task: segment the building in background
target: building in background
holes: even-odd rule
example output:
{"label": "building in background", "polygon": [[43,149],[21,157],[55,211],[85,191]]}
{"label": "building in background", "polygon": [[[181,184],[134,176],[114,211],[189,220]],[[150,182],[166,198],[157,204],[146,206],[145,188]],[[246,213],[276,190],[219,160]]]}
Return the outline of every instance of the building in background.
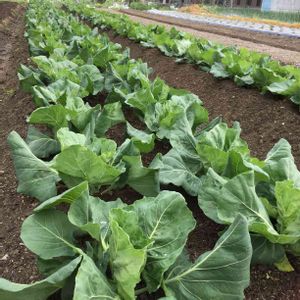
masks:
{"label": "building in background", "polygon": [[[178,6],[194,4],[199,4],[220,5],[230,7],[247,7],[261,9],[264,11],[281,11],[300,12],[300,0],[156,0],[165,4],[174,4]],[[155,0],[151,0],[154,1],[155,3]]]}
{"label": "building in background", "polygon": [[235,7],[245,7],[260,8],[265,11],[288,11],[295,12],[300,11],[300,0],[233,0],[232,6]]}
{"label": "building in background", "polygon": [[246,7],[261,8],[262,4],[262,0],[233,0],[233,7]]}
{"label": "building in background", "polygon": [[295,12],[300,11],[300,0],[263,0],[262,5],[262,10],[267,11],[286,11]]}

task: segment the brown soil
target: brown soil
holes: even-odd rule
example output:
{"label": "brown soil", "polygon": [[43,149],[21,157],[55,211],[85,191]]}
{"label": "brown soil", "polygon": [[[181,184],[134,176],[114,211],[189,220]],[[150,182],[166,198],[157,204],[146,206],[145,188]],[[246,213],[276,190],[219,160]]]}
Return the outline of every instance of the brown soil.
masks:
{"label": "brown soil", "polygon": [[24,246],[20,238],[20,229],[24,218],[30,214],[33,208],[34,200],[21,195],[16,192],[17,186],[14,170],[6,140],[8,133],[15,130],[25,137],[27,128],[25,118],[34,108],[31,98],[23,92],[19,90],[17,75],[17,69],[20,63],[26,63],[29,56],[27,43],[23,36],[24,32],[24,18],[25,8],[15,3],[7,2],[0,2],[0,100],[0,110],[1,114],[0,125],[0,151],[1,155],[0,166],[0,199],[1,203],[0,218],[0,276],[17,282],[28,283],[34,281],[39,277],[35,264],[35,256],[30,253]]}
{"label": "brown soil", "polygon": [[127,10],[119,10],[123,13],[135,16],[137,16],[157,21],[166,23],[172,25],[176,25],[187,28],[194,29],[200,31],[208,32],[213,33],[220,35],[225,35],[229,37],[237,38],[243,40],[250,41],[256,43],[263,44],[287,50],[299,51],[300,45],[300,38],[292,38],[255,32],[247,30],[239,29],[227,28],[221,25],[213,25],[203,24],[185,20],[181,20],[177,18],[151,14],[146,12],[129,9]]}

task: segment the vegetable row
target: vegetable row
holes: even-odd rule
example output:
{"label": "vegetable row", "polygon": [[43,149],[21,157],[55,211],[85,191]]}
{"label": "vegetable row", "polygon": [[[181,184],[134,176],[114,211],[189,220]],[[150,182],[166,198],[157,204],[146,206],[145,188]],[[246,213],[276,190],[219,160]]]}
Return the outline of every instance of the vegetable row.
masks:
{"label": "vegetable row", "polygon": [[95,25],[111,29],[120,35],[128,38],[140,43],[145,47],[156,47],[167,56],[176,57],[178,62],[186,61],[186,62],[199,65],[202,70],[209,72],[214,76],[221,79],[230,78],[239,86],[254,86],[264,93],[269,92],[287,97],[293,102],[298,105],[300,104],[300,69],[291,65],[283,65],[278,61],[272,60],[270,56],[243,48],[239,49],[233,46],[224,46],[202,38],[196,38],[192,35],[175,29],[174,27],[168,31],[165,26],[157,25],[145,25],[131,20],[128,16],[121,14],[116,14],[105,11],[97,10],[91,5],[73,3],[73,1],[68,1],[70,9],[85,18],[91,21]]}
{"label": "vegetable row", "polygon": [[[240,213],[248,218],[250,230],[253,234],[252,240],[255,253],[253,257],[253,262],[275,264],[282,270],[293,270],[285,254],[286,250],[296,256],[300,256],[300,215],[299,211],[300,203],[300,175],[291,152],[291,147],[285,139],[281,139],[269,152],[264,161],[252,156],[247,144],[240,136],[241,129],[237,122],[230,128],[218,118],[195,131],[196,126],[189,126],[190,122],[187,118],[179,118],[167,136],[172,148],[166,155],[158,154],[149,166],[159,169],[160,182],[164,184],[173,184],[184,188],[190,195],[198,197],[199,205],[206,215],[217,223],[226,225],[231,224],[236,216]],[[87,14],[94,24],[100,24],[107,14],[93,10],[88,6],[71,6],[70,10],[80,11],[85,18]],[[137,24],[130,21],[126,27],[125,22],[123,28],[136,28]],[[112,15],[112,19],[118,21],[121,15]],[[148,104],[152,103],[145,96],[142,101]],[[132,107],[139,109],[138,105]]]}
{"label": "vegetable row", "polygon": [[[32,0],[27,13],[27,36],[34,66],[21,66],[19,76],[22,88],[32,93],[37,109],[27,118],[30,124],[44,126],[30,128],[25,142],[15,131],[8,137],[19,183],[18,191],[38,199],[40,203],[22,225],[21,237],[25,245],[38,256],[38,267],[45,279],[32,284],[16,284],[0,278],[0,299],[45,299],[60,288],[62,299],[88,299],[97,297],[111,299],[132,299],[144,292],[152,293],[161,287],[168,299],[244,299],[243,291],[249,284],[250,262],[277,263],[280,268],[291,269],[285,254],[285,250],[297,254],[299,242],[299,173],[294,163],[288,142],[283,139],[273,147],[265,161],[251,157],[246,143],[240,137],[240,129],[237,122],[231,129],[218,118],[208,123],[208,114],[198,97],[186,91],[172,88],[158,78],[151,82],[148,77],[150,70],[143,62],[130,59],[128,51],[122,52],[119,45],[110,43],[106,36],[100,36],[96,29],[92,30],[48,1],[41,2]],[[170,183],[183,187],[190,194],[199,198],[199,204],[207,216],[217,222],[228,226],[212,250],[203,254],[194,262],[190,261],[185,247],[189,233],[195,228],[196,223],[181,194],[171,191],[160,191],[160,183]],[[129,186],[145,197],[129,205],[118,199],[107,203],[97,196],[109,191]],[[158,139],[168,141],[172,147],[166,155],[158,154],[148,167],[143,166],[142,157],[153,150]],[[117,124],[125,124],[127,138],[122,143],[107,138],[107,131]],[[123,111],[129,107],[144,125],[144,130],[135,128],[127,121]],[[93,106],[87,104],[88,97],[100,93],[106,96],[106,104]],[[58,208],[64,203],[68,206],[63,211]]]}

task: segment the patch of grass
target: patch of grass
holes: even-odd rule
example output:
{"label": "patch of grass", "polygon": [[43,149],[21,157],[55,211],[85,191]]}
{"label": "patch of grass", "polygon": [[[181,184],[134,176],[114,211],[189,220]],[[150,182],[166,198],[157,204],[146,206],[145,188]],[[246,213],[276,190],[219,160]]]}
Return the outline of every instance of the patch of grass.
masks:
{"label": "patch of grass", "polygon": [[[13,89],[7,89],[2,92],[7,96],[11,96],[15,93],[15,89],[11,88]],[[1,0],[0,2],[2,2]]]}
{"label": "patch of grass", "polygon": [[0,0],[0,4],[2,2],[13,2],[22,4],[27,3],[28,3],[28,0]]}
{"label": "patch of grass", "polygon": [[282,12],[262,11],[257,9],[249,8],[229,8],[218,6],[206,6],[207,9],[212,13],[220,14],[230,16],[241,16],[251,18],[261,19],[272,20],[276,20],[284,22],[293,23],[300,23],[300,11],[296,12]]}
{"label": "patch of grass", "polygon": [[168,5],[164,5],[160,3],[146,3],[136,2],[132,2],[129,6],[131,9],[142,10],[158,9],[161,10],[171,10],[170,6]]}

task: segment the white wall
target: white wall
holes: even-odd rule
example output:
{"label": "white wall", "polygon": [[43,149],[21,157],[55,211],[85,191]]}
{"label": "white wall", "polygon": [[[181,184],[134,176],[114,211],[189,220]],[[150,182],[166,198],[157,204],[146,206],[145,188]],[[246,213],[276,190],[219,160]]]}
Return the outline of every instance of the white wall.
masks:
{"label": "white wall", "polygon": [[300,11],[300,0],[272,0],[271,9],[273,11]]}

